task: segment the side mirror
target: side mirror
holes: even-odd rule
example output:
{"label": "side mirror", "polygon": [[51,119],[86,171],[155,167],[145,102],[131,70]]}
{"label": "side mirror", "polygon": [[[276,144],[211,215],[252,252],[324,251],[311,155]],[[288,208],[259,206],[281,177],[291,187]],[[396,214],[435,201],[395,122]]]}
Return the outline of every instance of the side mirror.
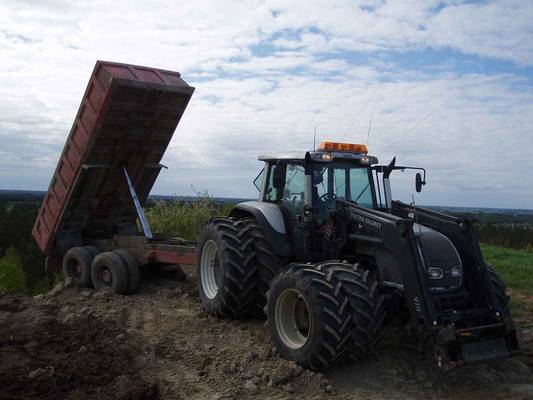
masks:
{"label": "side mirror", "polygon": [[278,164],[274,167],[273,172],[273,187],[276,189],[281,190],[279,189],[284,189],[285,185],[286,175],[287,164],[283,163],[284,164]]}
{"label": "side mirror", "polygon": [[420,173],[416,173],[415,180],[415,184],[416,192],[420,193],[422,189],[422,186],[426,184],[425,183],[422,179],[422,175]]}

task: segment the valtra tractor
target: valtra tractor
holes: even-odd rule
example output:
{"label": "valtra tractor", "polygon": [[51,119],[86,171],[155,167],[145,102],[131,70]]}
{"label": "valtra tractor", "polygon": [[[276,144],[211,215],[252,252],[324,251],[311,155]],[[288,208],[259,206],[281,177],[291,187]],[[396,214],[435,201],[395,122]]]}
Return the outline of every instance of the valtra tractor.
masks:
{"label": "valtra tractor", "polygon": [[284,152],[259,156],[266,165],[254,182],[260,193],[258,200],[237,204],[226,218],[215,218],[208,223],[199,240],[197,269],[199,292],[206,311],[214,315],[236,318],[251,315],[265,315],[272,340],[281,355],[314,370],[324,369],[347,356],[356,360],[366,356],[377,342],[386,320],[399,310],[398,304],[405,304],[424,351],[443,367],[509,356],[518,349],[516,334],[509,311],[505,285],[499,275],[484,262],[471,219],[455,217],[391,199],[390,175],[397,170],[416,169],[416,191],[420,192],[425,182],[426,171],[421,168],[397,166],[394,159],[387,165],[378,165],[378,159],[368,155],[366,145],[329,142],[322,142],[318,149],[305,152]]}

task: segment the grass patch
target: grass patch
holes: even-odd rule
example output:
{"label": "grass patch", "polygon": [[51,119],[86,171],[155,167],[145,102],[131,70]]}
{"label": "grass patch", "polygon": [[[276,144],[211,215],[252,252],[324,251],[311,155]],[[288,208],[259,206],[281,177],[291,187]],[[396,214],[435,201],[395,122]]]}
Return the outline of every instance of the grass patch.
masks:
{"label": "grass patch", "polygon": [[493,266],[495,270],[499,272],[506,283],[509,287],[522,290],[533,293],[533,253],[523,250],[518,250],[490,245],[482,243],[481,248],[485,261]]}

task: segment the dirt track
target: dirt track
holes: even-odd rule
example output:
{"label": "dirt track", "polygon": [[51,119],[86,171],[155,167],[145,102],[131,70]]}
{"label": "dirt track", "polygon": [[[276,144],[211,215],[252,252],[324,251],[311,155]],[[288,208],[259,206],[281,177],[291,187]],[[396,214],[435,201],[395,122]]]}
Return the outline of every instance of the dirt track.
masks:
{"label": "dirt track", "polygon": [[138,295],[124,297],[102,292],[69,288],[32,299],[16,295],[0,294],[0,399],[24,398],[177,399],[236,399],[261,398],[280,399],[303,398],[380,399],[438,399],[445,398],[486,399],[533,399],[533,378],[529,369],[533,366],[533,301],[520,294],[513,294],[520,304],[516,318],[524,355],[513,359],[459,369],[446,373],[440,372],[423,360],[417,350],[417,342],[401,330],[389,329],[372,359],[363,363],[339,365],[324,375],[304,370],[290,362],[280,359],[272,348],[263,321],[254,320],[242,321],[216,320],[202,312],[192,277],[186,283],[147,276]]}

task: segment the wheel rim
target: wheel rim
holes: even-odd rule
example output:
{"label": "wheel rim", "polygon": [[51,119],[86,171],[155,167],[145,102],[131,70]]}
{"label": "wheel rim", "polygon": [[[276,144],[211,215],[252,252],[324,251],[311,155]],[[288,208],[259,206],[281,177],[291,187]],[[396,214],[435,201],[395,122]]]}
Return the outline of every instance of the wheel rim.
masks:
{"label": "wheel rim", "polygon": [[106,266],[102,266],[101,273],[102,282],[107,286],[111,286],[113,279],[111,270]]}
{"label": "wheel rim", "polygon": [[204,245],[202,252],[200,264],[201,282],[203,290],[208,299],[214,299],[218,293],[219,289],[218,280],[220,268],[220,257],[216,243],[212,240],[208,240]]}
{"label": "wheel rim", "polygon": [[71,277],[77,280],[79,280],[81,276],[82,272],[82,268],[80,264],[77,260],[73,259],[68,265],[68,271]]}
{"label": "wheel rim", "polygon": [[303,295],[297,289],[287,289],[281,293],[276,302],[275,309],[275,322],[278,334],[280,338],[286,346],[292,349],[299,349],[305,345],[309,337],[311,329],[311,315],[309,311],[309,307]]}

